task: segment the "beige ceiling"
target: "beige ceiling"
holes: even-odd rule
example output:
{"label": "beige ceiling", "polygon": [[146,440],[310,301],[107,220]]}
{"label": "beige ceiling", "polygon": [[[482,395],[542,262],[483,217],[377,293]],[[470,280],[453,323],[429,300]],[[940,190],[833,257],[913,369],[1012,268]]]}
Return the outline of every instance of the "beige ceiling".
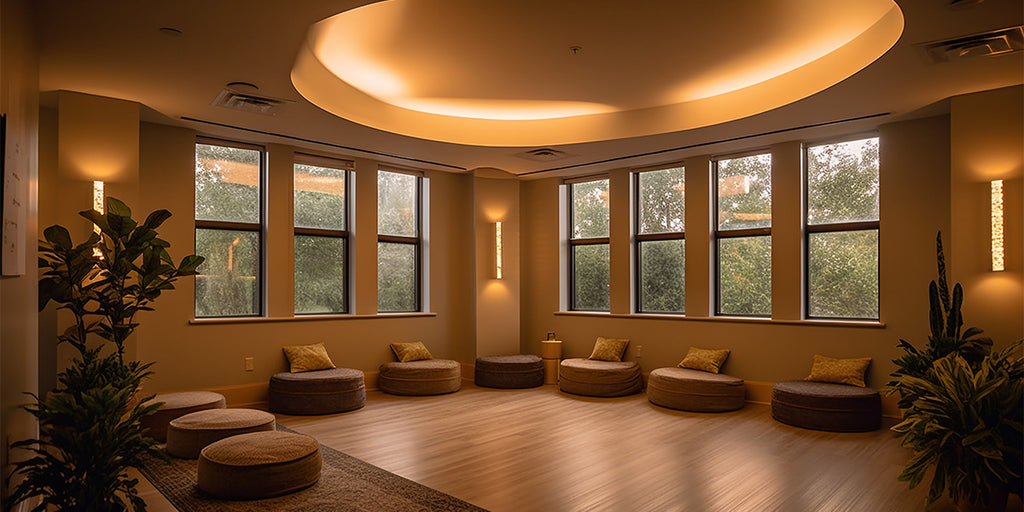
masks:
{"label": "beige ceiling", "polygon": [[[938,63],[927,62],[918,44],[1018,25],[1024,22],[1024,7],[1019,0],[988,0],[954,8],[947,0],[896,0],[905,25],[899,42],[866,68],[789,105],[762,107],[763,112],[701,127],[679,124],[655,135],[627,136],[612,129],[613,140],[562,144],[573,136],[530,139],[517,147],[439,142],[377,129],[335,116],[308,101],[293,85],[292,72],[315,23],[374,2],[309,0],[293,2],[238,0],[153,2],[48,0],[37,3],[41,50],[40,87],[44,92],[69,90],[136,101],[145,106],[145,120],[191,127],[204,134],[254,142],[281,142],[322,152],[372,157],[400,165],[457,171],[488,167],[533,177],[589,173],[615,167],[652,165],[696,154],[723,153],[787,140],[843,134],[872,129],[881,123],[943,111],[942,100],[960,94],[1024,83],[1023,53]],[[641,112],[673,101],[664,84],[690,83],[676,99],[700,97],[699,78],[722,68],[715,63],[724,59],[741,72],[757,67],[806,26],[805,36],[827,40],[833,33],[815,25],[815,19],[836,12],[793,8],[806,3],[795,0],[699,3],[710,10],[704,16],[689,14],[676,21],[633,6],[638,2],[506,2],[529,9],[513,9],[498,16],[475,13],[464,23],[444,26],[444,9],[416,12],[411,33],[401,31],[379,39],[375,51],[400,72],[418,76],[415,97],[441,99],[423,110],[437,109],[453,97],[495,101],[488,116],[533,100],[608,105],[614,109]],[[210,105],[229,81],[256,83],[259,95],[285,100],[285,105],[273,116]],[[551,162],[522,158],[524,151],[549,146],[567,155]],[[572,62],[584,60],[584,77],[574,81]],[[430,52],[460,50],[459,58]],[[162,26],[180,30],[179,36],[167,36]],[[579,55],[571,55],[567,46],[583,46]]]}

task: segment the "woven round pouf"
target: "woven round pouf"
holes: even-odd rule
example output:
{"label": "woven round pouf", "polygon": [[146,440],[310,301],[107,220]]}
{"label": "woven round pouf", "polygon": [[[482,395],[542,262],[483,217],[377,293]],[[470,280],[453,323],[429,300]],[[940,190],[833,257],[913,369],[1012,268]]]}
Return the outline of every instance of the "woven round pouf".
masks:
{"label": "woven round pouf", "polygon": [[453,360],[439,359],[429,359],[405,362],[391,362],[381,365],[379,369],[378,384],[381,391],[392,394],[401,395],[434,395],[450,393],[460,390],[461,384],[461,366],[459,362]]}
{"label": "woven round pouf", "polygon": [[254,432],[276,430],[276,421],[274,415],[268,412],[252,409],[212,409],[194,412],[174,419],[168,425],[166,450],[171,455],[182,458],[197,458],[204,447],[219,440],[236,435]]}
{"label": "woven round pouf", "polygon": [[522,355],[489,356],[477,358],[475,363],[474,380],[476,385],[486,387],[511,389],[516,388],[528,388],[541,386],[544,382],[544,370],[543,361],[538,355]]}
{"label": "woven round pouf", "polygon": [[818,430],[845,432],[855,432],[877,430],[881,425],[881,395],[874,389],[843,384],[803,381],[787,381],[777,383],[773,386],[771,405],[772,417],[780,422],[799,427]]}
{"label": "woven round pouf", "polygon": [[197,485],[201,490],[214,497],[237,500],[252,500],[288,494],[311,486],[319,480],[322,462],[318,442],[310,436],[280,431],[269,431],[243,434],[226,438],[206,446],[200,453],[197,470]]}
{"label": "woven round pouf", "polygon": [[612,397],[623,396],[637,393],[642,390],[643,384],[640,368],[637,362],[617,362],[585,359],[581,358],[564,359],[560,364],[559,385],[562,391],[579,395],[601,397]]}
{"label": "woven round pouf", "polygon": [[226,402],[224,396],[218,393],[205,391],[194,391],[160,394],[156,395],[152,402],[164,402],[163,406],[152,415],[143,417],[140,421],[144,428],[149,430],[144,434],[162,442],[166,441],[168,424],[172,420],[183,415],[202,410],[213,409],[222,409],[226,407]]}
{"label": "woven round pouf", "polygon": [[366,395],[364,373],[360,370],[345,368],[330,369],[297,373],[284,372],[273,375],[270,380],[268,395],[269,409],[276,413],[295,415],[309,415],[339,413],[360,408],[365,405]]}
{"label": "woven round pouf", "polygon": [[727,375],[677,367],[665,367],[653,370],[649,376],[647,386],[647,395],[650,402],[657,405],[674,409],[699,412],[717,412],[730,411],[743,408],[745,399],[744,380]]}

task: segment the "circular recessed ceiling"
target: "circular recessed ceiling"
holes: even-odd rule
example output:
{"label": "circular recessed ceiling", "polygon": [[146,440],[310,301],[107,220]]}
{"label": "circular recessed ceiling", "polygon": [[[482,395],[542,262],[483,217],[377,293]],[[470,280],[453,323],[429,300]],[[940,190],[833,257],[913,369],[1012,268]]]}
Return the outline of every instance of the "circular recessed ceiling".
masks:
{"label": "circular recessed ceiling", "polygon": [[813,95],[856,73],[884,54],[901,37],[903,15],[893,0],[738,0],[727,2],[613,2],[529,0],[482,2],[475,0],[384,0],[335,15],[312,25],[290,76],[297,90],[312,103],[337,116],[378,129],[425,139],[472,145],[525,146],[577,143],[657,134],[697,128],[757,114]]}

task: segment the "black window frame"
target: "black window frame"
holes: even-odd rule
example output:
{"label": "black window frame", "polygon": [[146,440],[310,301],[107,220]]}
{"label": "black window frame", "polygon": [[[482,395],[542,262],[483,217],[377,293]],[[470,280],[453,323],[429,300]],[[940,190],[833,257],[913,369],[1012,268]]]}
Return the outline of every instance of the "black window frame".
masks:
{"label": "black window frame", "polygon": [[[297,305],[293,304],[293,315],[298,316],[307,316],[349,314],[353,309],[351,302],[352,295],[350,285],[351,263],[351,256],[350,229],[353,210],[351,204],[352,180],[354,165],[352,161],[299,153],[293,156],[293,210],[292,214],[293,232],[293,265],[296,260],[295,255],[294,240],[299,236],[308,236],[322,238],[343,238],[344,258],[343,266],[344,272],[342,283],[345,294],[344,302],[345,306],[344,310],[331,312],[302,312],[294,311]],[[304,165],[327,168],[344,172],[344,194],[345,223],[344,229],[312,228],[295,226],[294,183],[295,165]],[[293,281],[293,288],[297,284]],[[295,301],[293,292],[293,303]]]}
{"label": "black window frame", "polygon": [[[685,258],[685,217],[684,221],[684,230],[675,232],[641,233],[640,202],[641,196],[640,181],[641,174],[645,172],[655,172],[676,169],[682,169],[685,183],[685,165],[679,162],[678,164],[641,169],[633,172],[633,183],[634,251],[635,257],[634,280],[635,312],[643,314],[667,314],[685,316],[685,299],[682,311],[647,311],[643,309],[642,250],[641,246],[643,242],[673,240],[683,240]],[[684,292],[685,290],[685,268],[684,270]]]}
{"label": "black window frame", "polygon": [[[416,236],[394,235],[379,234],[379,226],[377,236],[378,256],[380,252],[380,244],[397,244],[414,246],[414,297],[415,307],[411,310],[395,310],[381,311],[379,300],[377,305],[378,313],[408,313],[421,312],[423,307],[422,292],[422,260],[423,210],[424,199],[423,194],[423,172],[386,167],[379,167],[377,171],[378,187],[380,172],[387,172],[414,176],[416,180],[415,200],[416,220],[415,226]],[[378,275],[378,295],[380,289]]]}
{"label": "black window frame", "polygon": [[[576,303],[575,270],[575,247],[589,245],[608,245],[610,250],[610,236],[600,237],[577,238],[573,237],[574,229],[574,222],[573,185],[598,181],[609,181],[609,206],[610,204],[610,178],[606,175],[597,175],[578,178],[566,181],[566,186],[568,214],[568,235],[567,239],[568,245],[568,302],[569,310],[573,311],[594,312],[610,312],[610,301],[608,310],[598,309],[586,309],[577,307]],[[610,210],[609,212],[609,232],[610,230]]]}

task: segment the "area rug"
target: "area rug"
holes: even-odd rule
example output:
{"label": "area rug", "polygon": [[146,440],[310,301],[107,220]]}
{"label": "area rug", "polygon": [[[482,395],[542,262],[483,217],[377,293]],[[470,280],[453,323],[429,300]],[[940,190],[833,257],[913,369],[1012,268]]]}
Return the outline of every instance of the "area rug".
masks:
{"label": "area rug", "polygon": [[[449,495],[404,478],[321,444],[320,448],[323,464],[319,482],[310,488],[285,496],[249,501],[231,501],[211,498],[196,487],[197,460],[173,458],[168,462],[153,458],[147,459],[140,470],[165,497],[181,512],[242,512],[265,511],[314,512],[344,511],[375,512],[400,512],[404,511],[487,512],[486,510]],[[294,431],[279,425],[278,430]]]}

